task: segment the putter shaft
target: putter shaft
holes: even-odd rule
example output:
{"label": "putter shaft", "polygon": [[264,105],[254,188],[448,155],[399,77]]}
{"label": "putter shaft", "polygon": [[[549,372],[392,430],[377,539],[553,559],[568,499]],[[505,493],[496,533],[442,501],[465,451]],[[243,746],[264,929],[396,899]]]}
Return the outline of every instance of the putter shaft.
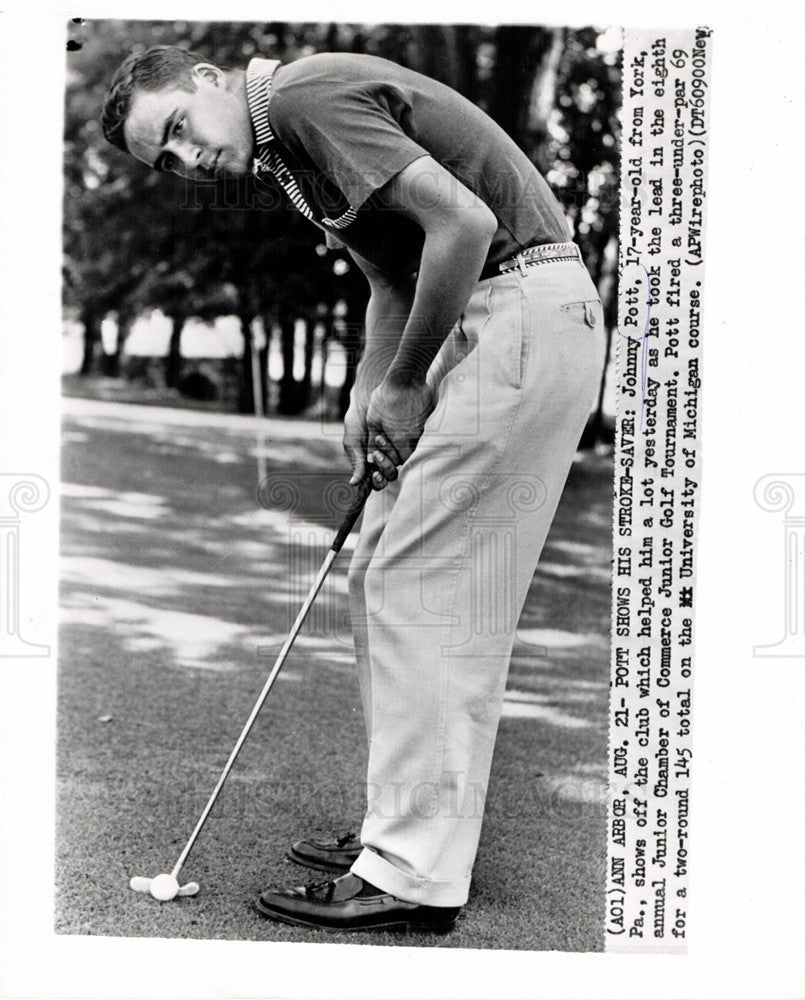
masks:
{"label": "putter shaft", "polygon": [[193,832],[170,874],[177,879],[179,873],[204,825],[213,806],[261,709],[315,599],[339,551],[332,547],[328,552],[323,564],[280,652],[269,676],[237,741]]}

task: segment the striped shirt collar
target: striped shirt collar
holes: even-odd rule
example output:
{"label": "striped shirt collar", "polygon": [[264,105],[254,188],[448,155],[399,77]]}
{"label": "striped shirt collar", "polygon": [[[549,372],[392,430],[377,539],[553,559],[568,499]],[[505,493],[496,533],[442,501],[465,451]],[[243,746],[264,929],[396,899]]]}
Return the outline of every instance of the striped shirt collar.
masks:
{"label": "striped shirt collar", "polygon": [[276,139],[269,122],[268,111],[274,74],[280,65],[280,61],[254,57],[248,64],[246,76],[247,98],[256,144],[252,171],[259,181],[262,171],[269,171],[283,188],[293,204],[304,216],[322,229],[343,229],[354,223],[358,212],[350,206],[336,219],[325,217],[318,221],[313,209],[307,202],[291,172],[274,146]]}
{"label": "striped shirt collar", "polygon": [[274,140],[274,135],[271,129],[268,118],[268,108],[271,90],[271,86],[274,74],[280,65],[280,61],[256,57],[251,59],[247,67],[246,82],[248,104],[257,147],[264,145]]}

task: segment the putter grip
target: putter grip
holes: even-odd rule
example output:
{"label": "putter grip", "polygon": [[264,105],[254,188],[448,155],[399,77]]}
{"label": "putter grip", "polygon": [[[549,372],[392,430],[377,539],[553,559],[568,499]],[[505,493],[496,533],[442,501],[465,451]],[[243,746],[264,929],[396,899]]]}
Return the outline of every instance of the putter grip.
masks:
{"label": "putter grip", "polygon": [[339,552],[352,529],[364,506],[369,495],[372,491],[372,484],[371,480],[372,470],[354,487],[354,493],[348,509],[331,545],[331,551]]}

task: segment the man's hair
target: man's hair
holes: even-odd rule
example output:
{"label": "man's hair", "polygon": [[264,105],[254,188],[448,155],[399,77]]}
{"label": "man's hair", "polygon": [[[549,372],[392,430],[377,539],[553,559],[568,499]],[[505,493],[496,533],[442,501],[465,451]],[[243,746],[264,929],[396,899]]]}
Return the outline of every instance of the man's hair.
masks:
{"label": "man's hair", "polygon": [[196,89],[191,77],[191,71],[195,65],[210,61],[201,55],[173,46],[156,46],[142,53],[135,53],[127,57],[116,72],[106,98],[101,118],[103,133],[107,140],[122,151],[129,152],[124,135],[124,127],[136,91],[156,91],[170,87],[192,92]]}

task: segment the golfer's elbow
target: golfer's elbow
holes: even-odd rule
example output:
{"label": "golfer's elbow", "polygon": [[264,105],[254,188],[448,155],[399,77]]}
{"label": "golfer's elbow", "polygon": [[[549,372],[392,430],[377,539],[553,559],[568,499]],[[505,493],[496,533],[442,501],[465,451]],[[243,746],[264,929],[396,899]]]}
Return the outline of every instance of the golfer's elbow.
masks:
{"label": "golfer's elbow", "polygon": [[471,241],[487,251],[498,228],[498,221],[493,211],[484,203],[479,200],[474,204],[464,209],[459,215],[458,226],[462,238]]}

